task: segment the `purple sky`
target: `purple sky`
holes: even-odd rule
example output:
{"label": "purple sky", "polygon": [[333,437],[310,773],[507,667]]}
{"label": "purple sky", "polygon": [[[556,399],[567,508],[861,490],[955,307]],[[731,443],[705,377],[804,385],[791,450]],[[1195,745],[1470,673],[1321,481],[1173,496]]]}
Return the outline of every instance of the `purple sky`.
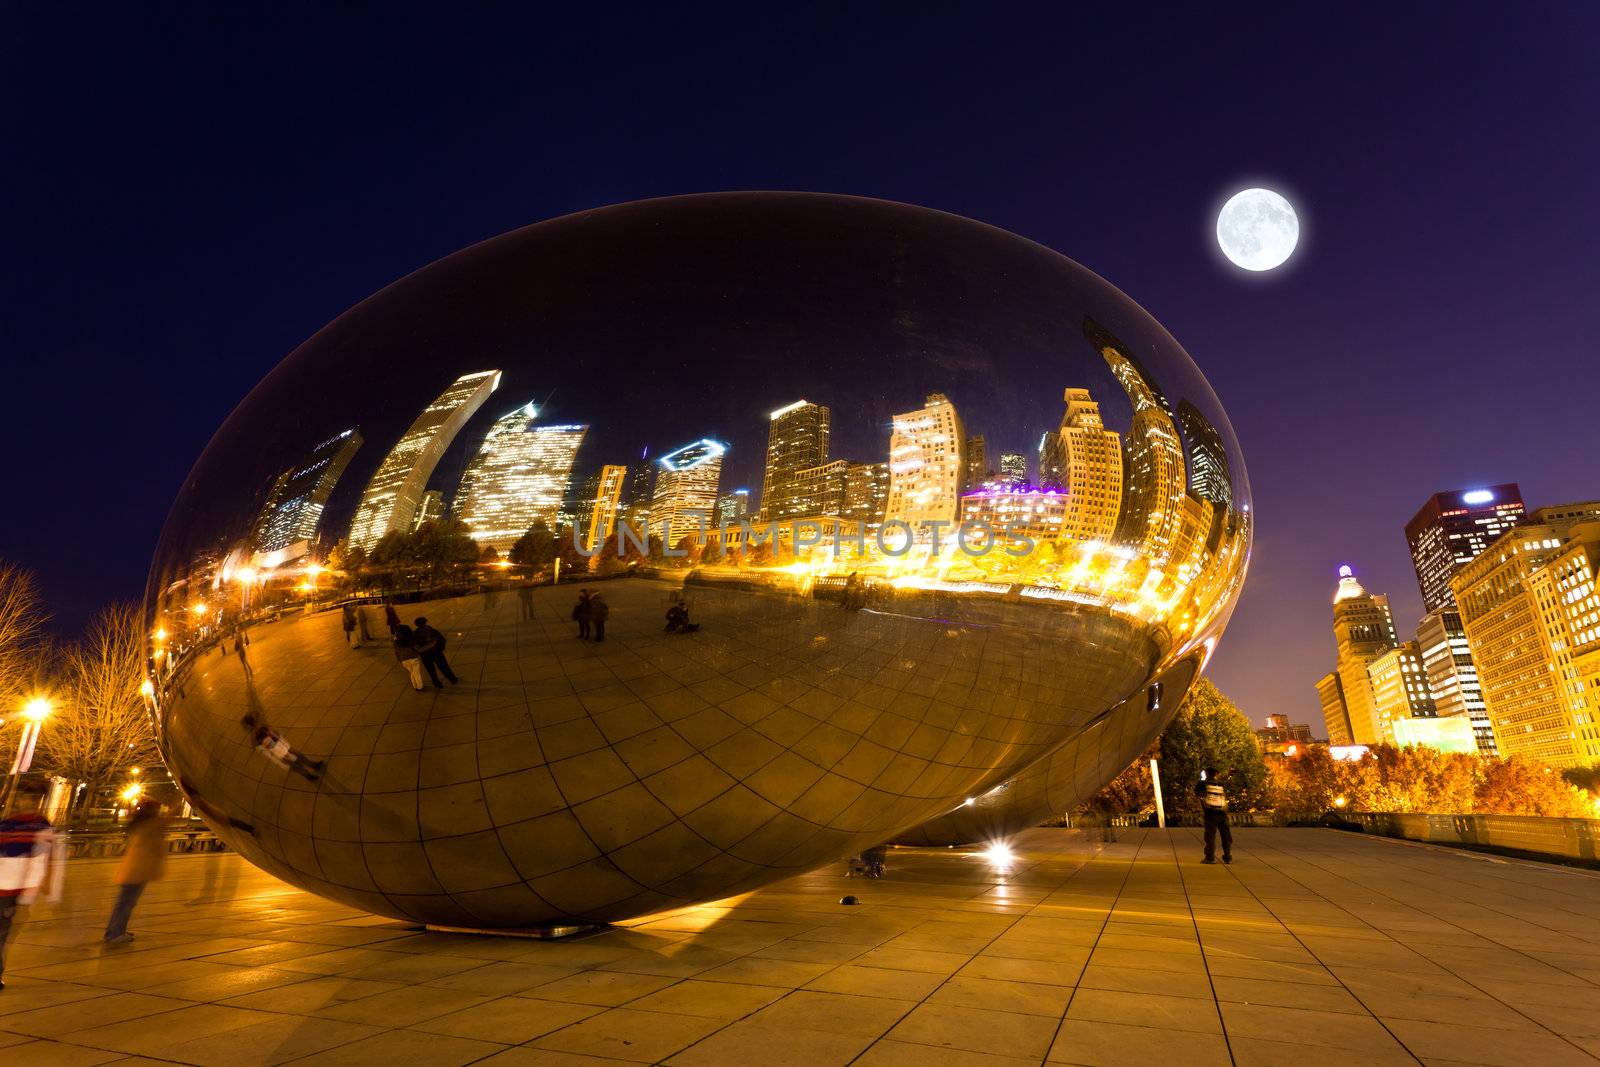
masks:
{"label": "purple sky", "polygon": [[[1120,16],[1068,7],[1049,19],[955,9],[890,15],[828,7],[774,16],[656,7],[584,24],[541,13],[525,24],[275,6],[254,18],[199,9],[19,8],[11,12],[0,74],[7,151],[1,336],[11,460],[0,524],[0,556],[35,567],[63,632],[108,597],[136,595],[166,508],[189,465],[235,402],[282,356],[341,311],[399,276],[467,244],[533,221],[613,201],[718,188],[820,189],[904,200],[969,215],[1046,243],[1107,277],[1164,322],[1206,372],[1234,422],[1248,462],[1260,524],[1250,582],[1211,673],[1255,718],[1276,711],[1319,722],[1313,681],[1331,665],[1330,602],[1338,563],[1354,563],[1369,589],[1391,593],[1402,632],[1421,610],[1401,527],[1432,491],[1517,480],[1531,506],[1600,496],[1594,371],[1600,322],[1600,83],[1594,63],[1600,8],[1540,4],[1401,10],[1374,4],[1302,15],[1279,6]],[[1210,235],[1217,206],[1247,184],[1270,184],[1297,204],[1307,232],[1291,266],[1263,278],[1223,264]]]}

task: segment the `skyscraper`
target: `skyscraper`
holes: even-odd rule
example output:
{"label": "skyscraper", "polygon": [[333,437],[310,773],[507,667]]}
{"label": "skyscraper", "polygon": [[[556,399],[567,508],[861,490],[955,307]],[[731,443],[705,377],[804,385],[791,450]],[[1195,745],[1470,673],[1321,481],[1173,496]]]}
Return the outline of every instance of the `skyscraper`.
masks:
{"label": "skyscraper", "polygon": [[1470,722],[1478,753],[1486,755],[1498,754],[1492,724],[1482,697],[1480,682],[1458,609],[1452,606],[1433,610],[1423,617],[1417,628],[1417,639],[1437,713],[1441,717],[1464,715]]}
{"label": "skyscraper", "polygon": [[[1348,732],[1351,744],[1373,744],[1384,740],[1384,733],[1377,716],[1377,703],[1369,670],[1371,664],[1399,645],[1386,595],[1368,593],[1354,576],[1352,568],[1347,565],[1339,567],[1339,584],[1333,600],[1333,629],[1336,645],[1335,669],[1345,722],[1331,720],[1326,723],[1331,739]],[[1318,683],[1319,695],[1327,710],[1329,699],[1323,683]]]}
{"label": "skyscraper", "polygon": [[406,532],[413,528],[416,512],[433,469],[456,435],[500,383],[501,374],[498,369],[462,375],[427,406],[388,453],[369,482],[359,504],[349,533],[349,545],[369,552],[384,535],[392,531]]}
{"label": "skyscraper", "polygon": [[1124,447],[1122,509],[1115,536],[1119,542],[1138,548],[1157,570],[1165,567],[1171,555],[1182,514],[1181,505],[1186,489],[1186,467],[1180,434],[1164,395],[1142,365],[1118,341],[1092,320],[1085,320],[1084,335],[1097,348],[1128,397],[1134,413]]}
{"label": "skyscraper", "polygon": [[1341,678],[1338,672],[1334,671],[1323,676],[1316,685],[1329,742],[1333,745],[1353,745],[1353,731],[1347,702],[1344,697]]}
{"label": "skyscraper", "polygon": [[[958,516],[960,495],[966,467],[963,452],[965,434],[955,407],[943,393],[933,393],[926,396],[924,408],[893,416],[890,446],[890,482],[884,522],[900,521],[908,524],[916,541],[928,544],[933,530],[923,524],[941,522],[953,526]],[[949,536],[954,531],[946,527],[941,534]]]}
{"label": "skyscraper", "polygon": [[1025,456],[1019,453],[1002,453],[999,464],[998,480],[1006,484],[1014,486],[1024,484],[1027,479],[1027,461]]}
{"label": "skyscraper", "polygon": [[1525,508],[1517,483],[1506,483],[1485,488],[1440,492],[1429,498],[1404,528],[1426,609],[1431,611],[1454,603],[1449,581],[1462,567],[1484,551],[1494,540],[1525,517]]}
{"label": "skyscraper", "polygon": [[648,459],[649,449],[646,445],[637,462],[629,465],[629,473],[626,479],[620,502],[620,521],[625,522],[633,533],[642,539],[645,535],[649,524],[651,495],[653,490],[654,464]]}
{"label": "skyscraper", "polygon": [[316,445],[300,463],[282,472],[275,480],[268,494],[256,527],[255,546],[259,553],[286,553],[285,558],[294,558],[308,551],[315,540],[323,511],[335,486],[363,441],[361,434],[352,427]]}
{"label": "skyscraper", "polygon": [[851,463],[845,471],[845,487],[842,517],[861,524],[861,530],[868,535],[874,534],[881,526],[887,501],[889,484],[889,465],[885,462],[872,463]]}
{"label": "skyscraper", "polygon": [[1225,508],[1232,505],[1232,476],[1225,445],[1215,426],[1189,401],[1181,400],[1177,409],[1177,421],[1187,442],[1190,466],[1188,491],[1193,495]]}
{"label": "skyscraper", "polygon": [[786,516],[784,520],[799,517],[841,516],[843,509],[848,469],[851,465],[847,460],[837,459],[795,472],[784,487]]}
{"label": "skyscraper", "polygon": [[628,471],[625,466],[607,464],[586,481],[584,506],[580,516],[580,533],[585,551],[597,552],[612,536],[620,510],[621,499]]}
{"label": "skyscraper", "polygon": [[1052,437],[1051,464],[1067,494],[1066,513],[1061,535],[1063,539],[1081,541],[1109,541],[1116,532],[1122,501],[1124,472],[1120,434],[1105,428],[1097,404],[1086,389],[1066,388],[1063,396],[1066,406],[1059,428]]}
{"label": "skyscraper", "polygon": [[964,489],[971,490],[979,487],[990,477],[985,438],[980,434],[968,434],[965,444],[965,456],[966,468]]}
{"label": "skyscraper", "polygon": [[684,536],[698,536],[701,530],[711,528],[713,510],[717,500],[722,459],[727,451],[727,445],[711,439],[701,439],[659,457],[649,520],[652,534],[661,538],[665,547],[672,550]]}
{"label": "skyscraper", "polygon": [[502,416],[491,427],[462,478],[454,509],[474,540],[503,554],[537,521],[542,520],[555,533],[575,458],[588,427],[584,425],[535,426],[539,409],[530,402]]}
{"label": "skyscraper", "polygon": [[445,517],[447,509],[442,491],[438,490],[425,490],[418,507],[412,530],[420,529],[423,524],[430,522],[435,522]]}
{"label": "skyscraper", "polygon": [[748,489],[740,488],[719,497],[715,509],[715,525],[734,524],[750,514],[750,494]]}
{"label": "skyscraper", "polygon": [[1373,721],[1377,740],[1387,743],[1395,742],[1394,724],[1397,720],[1436,717],[1435,705],[1431,695],[1418,642],[1402,642],[1379,656],[1367,666],[1373,699]]}
{"label": "skyscraper", "polygon": [[830,409],[802,399],[769,413],[769,435],[760,504],[761,521],[782,521],[806,514],[801,503],[793,499],[792,483],[797,472],[818,466],[827,461],[831,423]]}

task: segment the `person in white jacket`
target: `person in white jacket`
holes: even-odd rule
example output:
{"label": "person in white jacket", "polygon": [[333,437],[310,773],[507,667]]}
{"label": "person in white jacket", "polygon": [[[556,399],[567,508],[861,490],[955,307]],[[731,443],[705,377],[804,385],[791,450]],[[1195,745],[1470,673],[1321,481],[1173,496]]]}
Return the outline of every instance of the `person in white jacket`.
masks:
{"label": "person in white jacket", "polygon": [[3,976],[5,949],[19,907],[33,903],[42,886],[49,884],[46,900],[52,902],[60,899],[64,862],[65,842],[52,828],[50,823],[38,809],[44,790],[34,783],[24,782],[19,785],[16,797],[17,813],[0,819],[0,990],[4,989]]}

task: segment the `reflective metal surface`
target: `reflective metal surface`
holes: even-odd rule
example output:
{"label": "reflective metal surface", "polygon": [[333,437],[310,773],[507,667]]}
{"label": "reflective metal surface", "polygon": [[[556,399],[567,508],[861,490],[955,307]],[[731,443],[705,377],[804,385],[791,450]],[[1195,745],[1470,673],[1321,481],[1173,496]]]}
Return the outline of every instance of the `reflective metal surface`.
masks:
{"label": "reflective metal surface", "polygon": [[1253,524],[1244,467],[1225,415],[1189,356],[1144,311],[1087,269],[1024,239],[959,217],[881,201],[803,194],[717,194],[628,204],[558,219],[488,241],[419,271],[356,306],[292,354],[228,417],[180,492],[157,552],[148,589],[152,702],[164,754],[191,802],[242,855],[291,883],[378,913],[450,926],[506,927],[605,921],[744,891],[910,832],[1003,785],[1028,800],[986,826],[1035,818],[1036,800],[1093,790],[1139,753],[1182,696],[1147,710],[1146,686],[1205,658],[1224,625],[1244,576]]}

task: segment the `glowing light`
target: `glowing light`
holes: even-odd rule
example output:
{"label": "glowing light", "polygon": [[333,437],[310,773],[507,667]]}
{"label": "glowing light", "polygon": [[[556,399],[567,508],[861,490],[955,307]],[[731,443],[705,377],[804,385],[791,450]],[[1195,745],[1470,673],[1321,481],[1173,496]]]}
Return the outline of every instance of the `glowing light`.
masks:
{"label": "glowing light", "polygon": [[995,841],[982,854],[987,861],[994,867],[1001,870],[1008,868],[1014,862],[1015,856],[1013,851],[1005,841]]}
{"label": "glowing light", "polygon": [[242,584],[248,584],[254,582],[257,577],[257,573],[253,568],[245,567],[235,572],[234,579]]}
{"label": "glowing light", "polygon": [[785,406],[770,413],[770,419],[774,421],[788,413],[799,409],[807,405],[808,401],[802,399]]}
{"label": "glowing light", "polygon": [[968,797],[963,800],[963,806],[969,807],[975,805],[975,798]]}
{"label": "glowing light", "polygon": [[119,795],[122,800],[130,802],[137,800],[142,792],[142,786],[137,783],[133,783],[124,788]]}
{"label": "glowing light", "polygon": [[34,723],[39,723],[51,713],[53,706],[51,700],[44,696],[36,696],[25,703],[22,709],[22,714]]}
{"label": "glowing light", "polygon": [[1347,805],[1348,801],[1345,796],[1342,795],[1335,798],[1333,802],[1335,807],[1342,809]]}
{"label": "glowing light", "polygon": [[190,611],[197,616],[204,616],[207,611],[207,606],[202,602],[198,602],[190,607]]}
{"label": "glowing light", "polygon": [[142,772],[142,768],[136,766],[130,768],[130,774],[134,776],[139,776]]}
{"label": "glowing light", "polygon": [[154,633],[154,640],[159,643],[163,642],[167,639],[168,633],[165,628],[158,628]]}
{"label": "glowing light", "polygon": [[1353,570],[1351,566],[1347,564],[1342,564],[1338,569],[1338,575],[1341,579],[1348,578],[1353,576]]}
{"label": "glowing light", "polygon": [[1466,504],[1473,505],[1490,502],[1494,499],[1494,495],[1492,491],[1484,489],[1474,490],[1463,493],[1461,500]]}
{"label": "glowing light", "polygon": [[153,697],[155,690],[153,682],[147,678],[141,682],[140,689],[141,695],[148,699]]}

